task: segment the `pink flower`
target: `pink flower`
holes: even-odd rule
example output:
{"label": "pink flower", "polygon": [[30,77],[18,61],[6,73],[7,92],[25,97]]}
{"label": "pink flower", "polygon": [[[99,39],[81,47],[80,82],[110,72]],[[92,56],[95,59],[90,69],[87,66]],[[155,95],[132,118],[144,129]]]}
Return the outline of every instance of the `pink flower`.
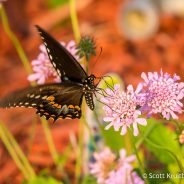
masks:
{"label": "pink flower", "polygon": [[109,177],[105,182],[105,184],[144,184],[145,182],[138,176],[136,172],[132,172],[132,171],[127,169],[124,167],[120,167],[117,171],[113,171],[111,172]]}
{"label": "pink flower", "polygon": [[102,152],[94,154],[95,162],[90,164],[90,173],[96,177],[97,179],[98,184],[144,184],[144,181],[138,176],[136,172],[133,171],[132,162],[134,162],[136,158],[134,154],[128,157],[126,155],[126,151],[123,149],[120,150],[120,155],[119,159],[109,148],[105,148]]}
{"label": "pink flower", "polygon": [[121,131],[121,135],[122,135],[126,134],[127,130],[127,128],[133,127],[133,132],[134,136],[137,136],[139,132],[138,129],[137,124],[145,125],[147,124],[146,119],[138,117],[141,115],[141,111],[137,108],[143,103],[142,100],[144,99],[144,95],[139,92],[143,89],[141,83],[134,92],[133,85],[129,85],[126,92],[120,90],[120,85],[115,84],[117,85],[114,86],[114,90],[112,90],[108,88],[105,90],[107,95],[106,97],[101,98],[101,101],[105,104],[104,108],[106,116],[103,121],[110,122],[106,127],[106,130],[113,126],[115,131],[120,131],[118,130],[122,127]]}
{"label": "pink flower", "polygon": [[99,184],[103,184],[104,183],[106,178],[107,178],[110,170],[115,161],[116,156],[115,156],[114,152],[113,154],[109,148],[105,148],[102,152],[98,153],[94,153],[94,156],[95,162],[90,164],[90,173],[96,177]]}
{"label": "pink flower", "polygon": [[[49,59],[48,54],[47,54],[45,46],[43,44],[39,47],[41,52],[38,56],[37,59],[33,60],[31,64],[32,64],[33,70],[33,74],[32,74],[28,76],[28,80],[32,82],[32,81],[36,81],[39,84],[44,84],[48,79],[52,79],[56,82],[61,82],[60,78],[54,68],[52,64]],[[79,58],[75,55],[76,51],[75,46],[76,45],[74,41],[70,41],[67,45],[63,42],[60,43],[64,46],[65,46],[68,51],[78,60]]]}
{"label": "pink flower", "polygon": [[176,82],[181,78],[175,74],[172,78],[168,73],[163,73],[161,69],[160,73],[154,72],[155,73],[149,72],[147,76],[144,72],[143,72],[141,76],[144,80],[143,86],[144,84],[146,95],[147,93],[146,102],[144,106],[143,105],[143,110],[149,113],[147,114],[150,115],[158,113],[161,113],[163,117],[169,120],[171,116],[173,119],[177,119],[179,117],[174,113],[183,113],[182,109],[183,105],[180,100],[184,97],[184,83],[182,82]]}

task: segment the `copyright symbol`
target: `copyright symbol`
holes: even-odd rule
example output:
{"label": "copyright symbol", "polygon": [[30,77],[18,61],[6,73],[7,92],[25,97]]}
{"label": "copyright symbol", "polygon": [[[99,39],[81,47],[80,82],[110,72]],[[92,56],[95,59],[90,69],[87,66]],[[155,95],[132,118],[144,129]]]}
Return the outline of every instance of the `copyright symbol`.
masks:
{"label": "copyright symbol", "polygon": [[145,172],[143,175],[143,178],[147,178],[147,174]]}

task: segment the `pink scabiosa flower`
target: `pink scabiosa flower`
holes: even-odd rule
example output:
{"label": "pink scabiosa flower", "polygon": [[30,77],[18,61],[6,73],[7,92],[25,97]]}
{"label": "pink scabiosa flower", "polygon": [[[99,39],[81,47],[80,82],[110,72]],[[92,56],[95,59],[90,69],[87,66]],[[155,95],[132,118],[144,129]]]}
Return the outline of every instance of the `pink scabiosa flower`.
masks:
{"label": "pink scabiosa flower", "polygon": [[118,130],[122,127],[121,131],[121,135],[122,135],[126,134],[127,130],[128,127],[129,129],[132,125],[133,127],[133,132],[134,136],[137,136],[139,132],[137,124],[145,125],[147,124],[146,119],[142,118],[140,118],[141,112],[138,108],[142,102],[144,98],[144,95],[139,92],[142,90],[142,86],[140,83],[135,91],[134,90],[132,85],[127,86],[127,91],[121,91],[120,89],[120,85],[116,84],[115,86],[114,84],[114,90],[112,90],[108,88],[105,90],[107,95],[100,100],[105,104],[104,108],[105,112],[105,116],[104,121],[107,122],[111,122],[106,126],[106,130],[113,126],[115,131],[120,131]]}
{"label": "pink scabiosa flower", "polygon": [[95,152],[94,155],[95,162],[94,162],[90,164],[90,173],[96,177],[99,184],[104,184],[106,178],[107,178],[110,171],[115,161],[116,157],[114,153],[113,154],[109,148],[105,148],[102,152],[98,153]]}
{"label": "pink scabiosa flower", "polygon": [[[36,59],[32,61],[33,74],[29,75],[28,78],[28,79],[30,82],[35,81],[39,84],[44,84],[48,79],[52,79],[56,82],[61,82],[60,78],[57,73],[49,59],[45,46],[43,44],[39,46],[41,52],[40,53]],[[78,60],[79,59],[77,55],[76,54],[76,49],[75,47],[76,45],[74,41],[71,41],[67,44],[66,44],[63,42],[60,43]]]}
{"label": "pink scabiosa flower", "polygon": [[94,156],[95,162],[90,164],[90,173],[96,177],[97,179],[97,183],[100,184],[144,184],[144,181],[138,176],[136,172],[133,171],[132,162],[134,162],[136,158],[135,155],[132,155],[127,157],[126,155],[126,151],[123,149],[120,150],[120,157],[118,158],[109,148],[105,148],[102,152],[98,153],[95,153]]}
{"label": "pink scabiosa flower", "polygon": [[183,113],[182,109],[183,105],[180,101],[184,96],[184,83],[182,82],[176,82],[181,78],[175,74],[172,78],[168,73],[163,73],[161,69],[160,74],[156,72],[149,72],[147,76],[144,72],[140,75],[144,80],[143,84],[145,88],[145,91],[147,95],[146,100],[146,102],[142,109],[147,112],[148,112],[148,116],[159,113],[163,115],[162,116],[168,120],[169,120],[171,116],[173,119],[178,119],[178,117],[175,113]]}
{"label": "pink scabiosa flower", "polygon": [[131,170],[128,170],[124,167],[120,167],[117,171],[113,171],[111,172],[109,177],[105,182],[105,184],[145,184],[145,182],[138,176],[136,172],[132,172]]}

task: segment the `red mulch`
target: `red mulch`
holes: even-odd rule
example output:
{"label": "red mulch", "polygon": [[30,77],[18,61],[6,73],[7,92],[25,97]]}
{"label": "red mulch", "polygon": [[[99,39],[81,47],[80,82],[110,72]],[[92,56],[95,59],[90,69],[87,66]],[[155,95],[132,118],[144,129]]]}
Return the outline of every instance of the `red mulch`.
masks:
{"label": "red mulch", "polygon": [[[105,1],[107,0],[93,1],[87,6],[79,11],[79,21],[82,34],[87,34],[93,36],[97,43],[97,56],[100,52],[102,46],[103,51],[97,62],[94,69],[90,68],[96,76],[100,76],[109,72],[116,72],[121,76],[126,85],[131,83],[135,85],[141,80],[140,75],[142,71],[159,71],[160,68],[172,74],[176,72],[183,80],[184,62],[184,19],[174,17],[165,15],[161,16],[159,31],[152,37],[144,41],[129,41],[119,32],[117,23],[118,13],[122,0]],[[43,28],[47,29],[59,40],[67,41],[73,38],[71,25],[68,18],[56,26],[52,26],[52,20],[49,19],[49,11],[55,12],[47,8],[44,0],[38,0],[36,1],[26,0],[22,5],[21,0],[16,0],[12,1],[7,1],[5,4],[11,24],[12,28],[18,36],[30,60],[36,57],[39,51],[38,46],[40,43],[40,38],[32,26],[38,22],[33,22],[38,19],[42,26],[42,19],[44,14],[44,25],[51,25]],[[35,111],[28,109],[16,109],[4,110],[0,109],[0,119],[4,121],[6,125],[13,134],[27,155],[34,168],[41,169],[48,167],[53,169],[54,165],[51,157],[49,151],[42,127],[40,123],[36,123],[35,136],[31,144],[32,121]],[[12,91],[30,85],[26,79],[26,73],[12,44],[0,24],[0,85],[1,97]],[[22,176],[1,142],[0,143],[0,184],[8,183],[15,184],[21,184]],[[69,134],[72,132],[76,133],[78,129],[78,122],[75,120],[71,121],[59,121],[54,124],[50,123],[53,136],[58,152],[62,153],[65,149],[69,141]],[[95,57],[89,65],[94,66]],[[64,29],[61,25],[65,25]]]}

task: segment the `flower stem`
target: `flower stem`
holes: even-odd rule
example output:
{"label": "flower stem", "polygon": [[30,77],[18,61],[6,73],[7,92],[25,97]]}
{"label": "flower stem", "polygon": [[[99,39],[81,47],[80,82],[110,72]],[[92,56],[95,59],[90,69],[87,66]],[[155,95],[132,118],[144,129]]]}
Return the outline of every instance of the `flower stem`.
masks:
{"label": "flower stem", "polygon": [[51,133],[48,123],[44,118],[41,118],[41,122],[45,133],[46,138],[49,148],[51,155],[56,165],[58,162],[59,156],[56,150],[55,146]]}
{"label": "flower stem", "polygon": [[29,74],[33,71],[32,70],[30,66],[29,61],[19,41],[16,36],[11,30],[9,23],[8,18],[5,11],[4,7],[1,4],[0,13],[2,20],[3,27],[5,31],[9,37],[15,47],[20,58],[22,62],[27,73]]}
{"label": "flower stem", "polygon": [[3,124],[3,122],[0,122],[0,136],[7,149],[17,165],[23,174],[26,179],[29,180],[35,178],[36,175],[35,175],[34,171],[31,166],[29,162],[20,148],[16,141],[12,135],[8,130]]}
{"label": "flower stem", "polygon": [[[81,119],[79,123],[79,148],[77,152],[78,153],[77,155],[76,166],[75,170],[76,182],[79,182],[79,179],[81,174],[81,170],[83,169],[85,168],[83,164],[83,167],[82,166],[82,160],[82,158],[85,164],[85,162],[84,158],[86,155],[83,157],[81,156],[85,154],[83,149],[83,145],[87,144],[86,143],[86,141],[84,137],[85,133],[85,126],[83,125],[87,124],[86,119],[86,117],[84,115],[86,111],[86,106],[83,102],[82,109],[83,114]],[[71,0],[69,1],[70,9],[70,14],[72,26],[76,42],[79,43],[81,37],[79,28],[77,15],[76,10],[76,2],[75,0]],[[86,61],[83,59],[82,61],[86,69],[87,69]],[[83,168],[81,169],[81,167]]]}
{"label": "flower stem", "polygon": [[[137,158],[138,163],[141,173],[142,177],[145,172],[145,170],[141,160],[139,156],[138,150],[135,143],[134,137],[132,135],[131,139],[132,147],[134,151]],[[149,184],[149,182],[147,178],[144,178],[146,184]]]}
{"label": "flower stem", "polygon": [[[77,15],[76,10],[76,0],[69,0],[70,10],[70,14],[72,27],[75,39],[78,44],[81,38],[80,30],[79,27]],[[83,57],[81,62],[81,64],[82,62],[85,67],[87,73],[88,71],[88,67],[86,63],[86,61]]]}
{"label": "flower stem", "polygon": [[127,152],[128,155],[132,153],[131,139],[129,131],[124,135],[125,148]]}
{"label": "flower stem", "polygon": [[151,123],[150,125],[144,133],[144,135],[138,140],[136,144],[136,146],[137,150],[144,141],[150,134],[150,131],[151,133],[154,128],[155,128],[156,124],[155,123]]}
{"label": "flower stem", "polygon": [[76,42],[79,43],[81,37],[79,28],[77,15],[76,12],[76,2],[75,0],[71,0],[69,1],[70,9],[70,14],[72,26]]}

